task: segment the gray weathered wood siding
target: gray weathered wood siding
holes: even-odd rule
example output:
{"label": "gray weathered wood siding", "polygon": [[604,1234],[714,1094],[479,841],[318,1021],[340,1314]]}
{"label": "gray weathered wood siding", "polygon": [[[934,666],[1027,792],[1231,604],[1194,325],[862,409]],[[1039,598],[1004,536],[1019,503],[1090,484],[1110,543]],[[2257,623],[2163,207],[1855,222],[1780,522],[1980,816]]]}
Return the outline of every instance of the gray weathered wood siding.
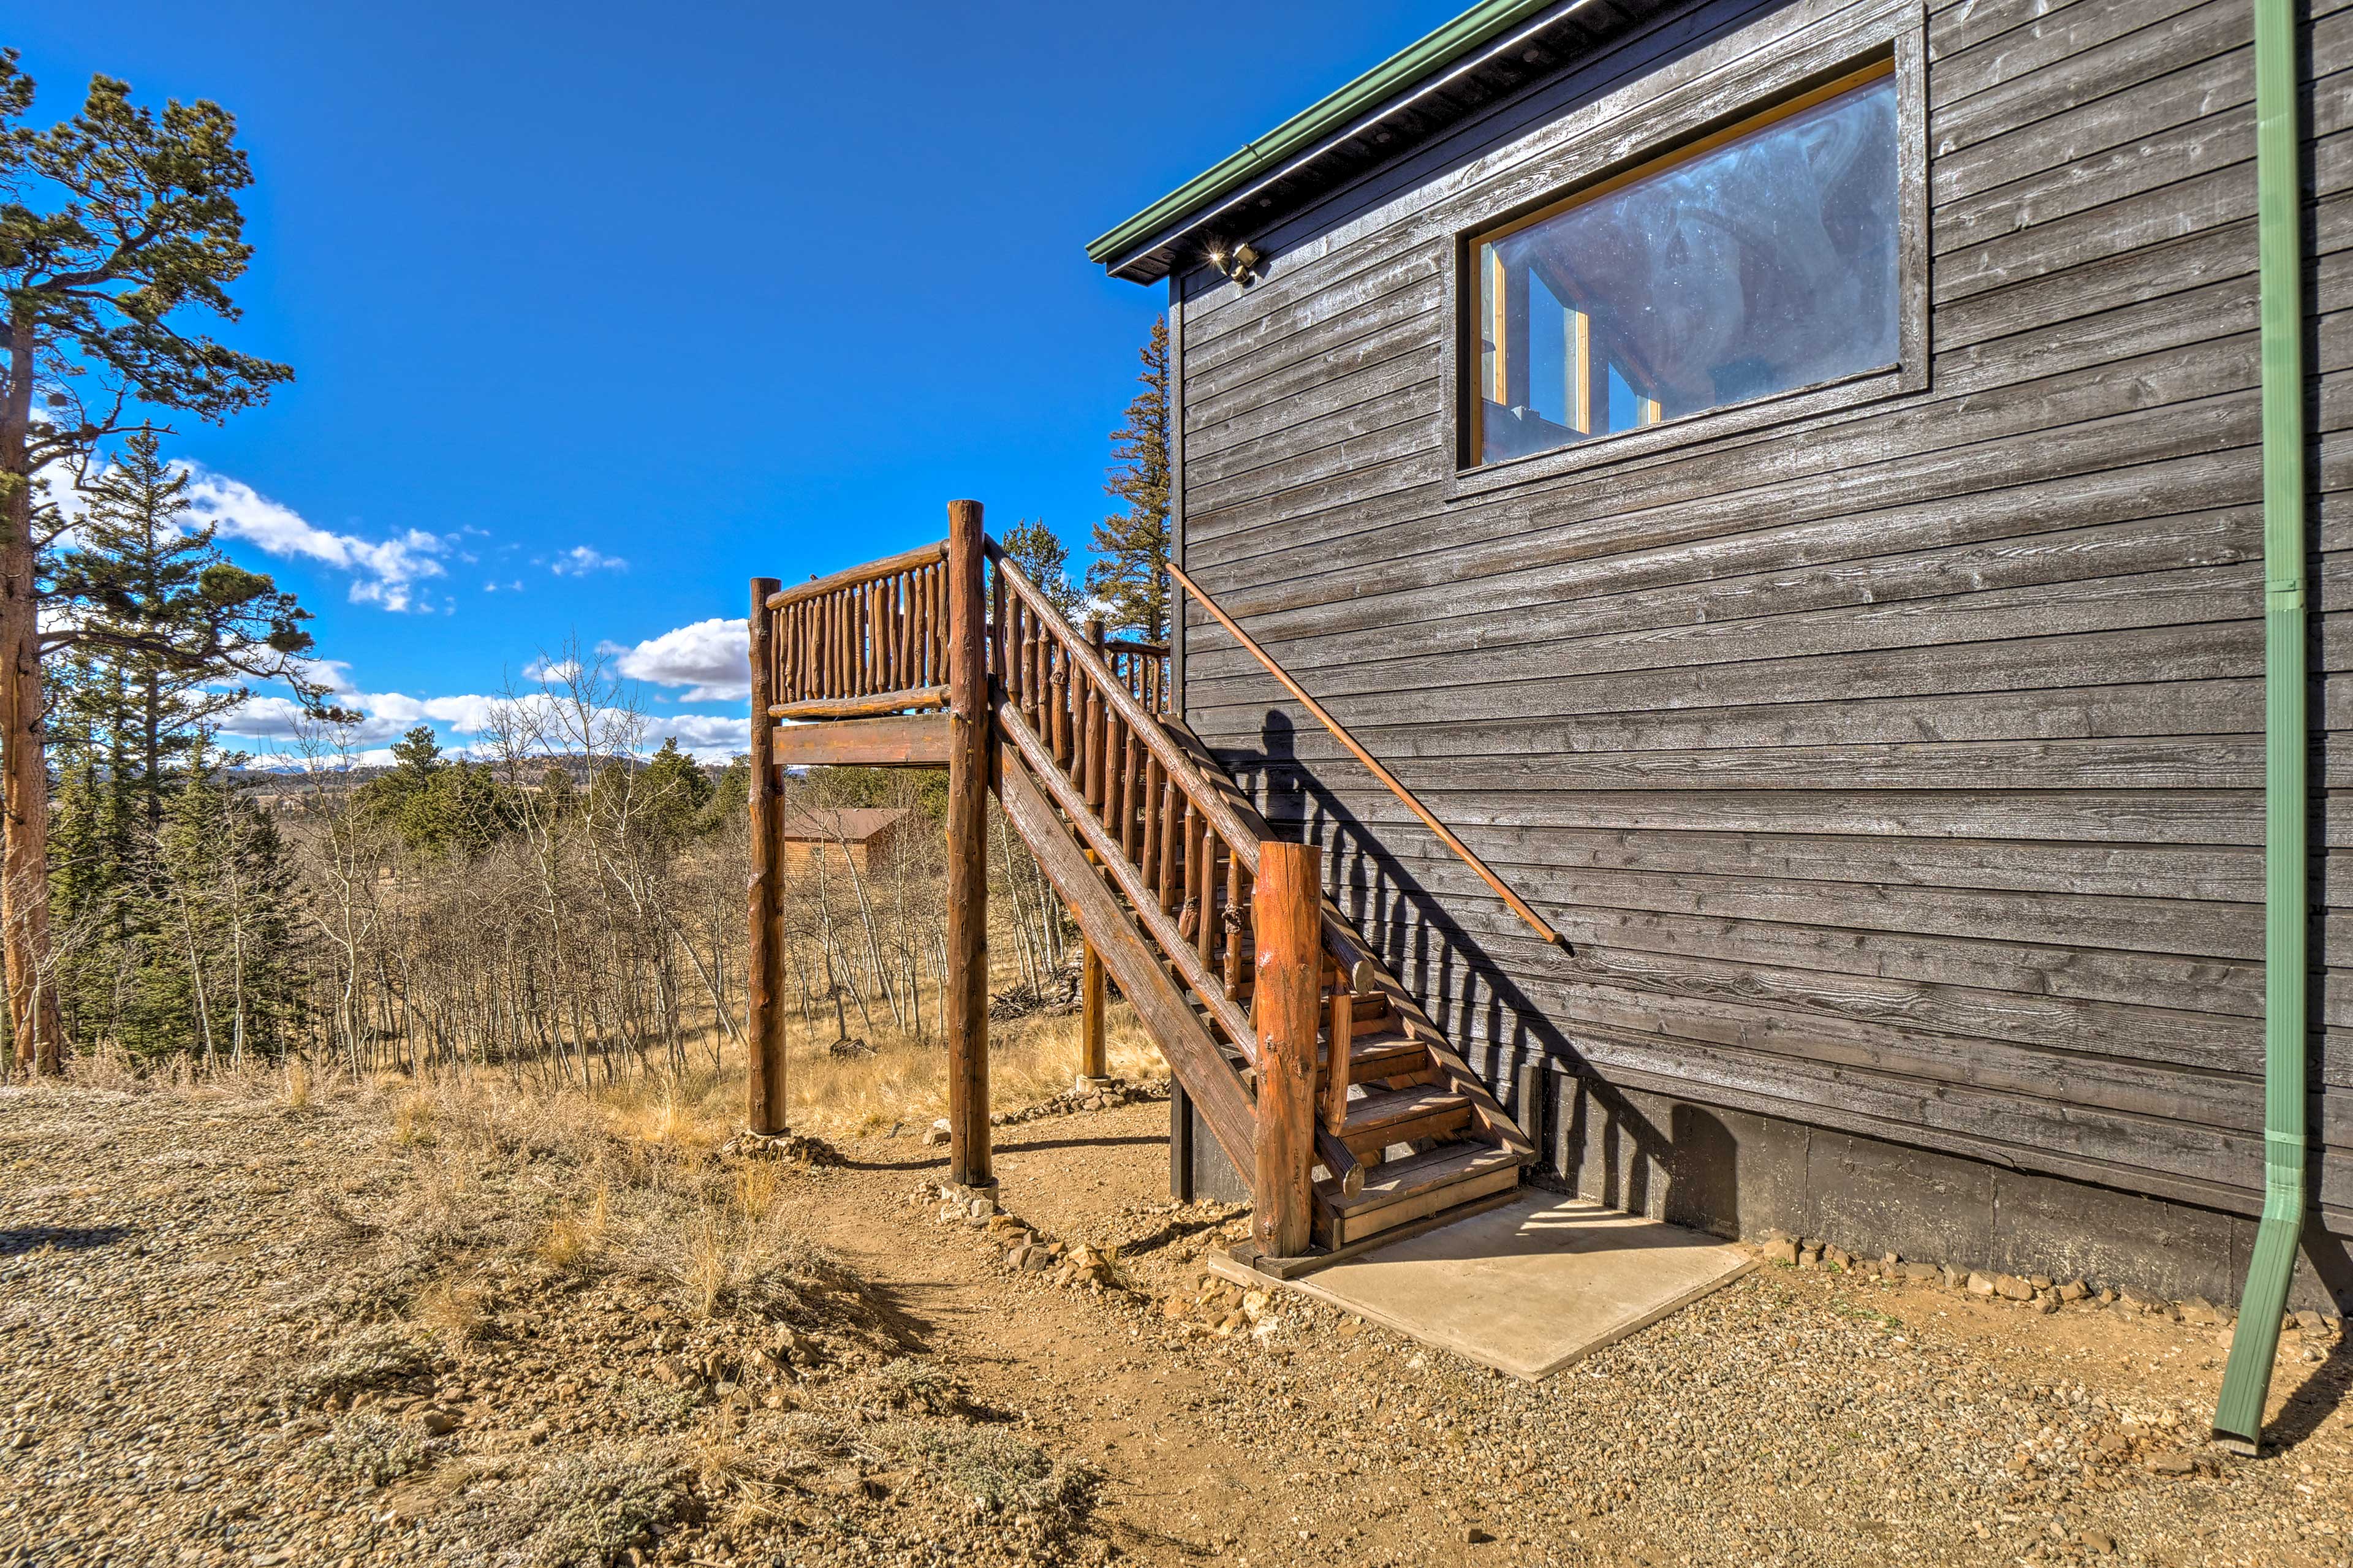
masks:
{"label": "gray weathered wood siding", "polygon": [[[1199,269],[1179,278],[1182,559],[1210,592],[1579,946],[1574,961],[1546,949],[1197,612],[1185,628],[1186,712],[1282,820],[1311,822],[1344,893],[1500,1087],[1534,1056],[1568,1059],[1605,1079],[2236,1211],[2257,1207],[2262,1165],[2263,715],[2253,74],[2247,0],[1712,0],[1508,102],[1271,232],[1266,276],[1244,289]],[[1453,495],[1444,364],[1451,238],[1541,188],[1564,135],[1621,134],[1641,108],[1597,122],[1597,107],[1732,41],[1759,49],[1893,9],[1926,34],[1932,363],[1928,390],[1788,426],[1715,437],[1484,496]],[[2310,250],[2322,310],[2313,331],[2318,689],[2315,872],[2324,889],[2316,1176],[2340,1230],[2353,1224],[2353,880],[2352,745],[2353,409],[2353,0],[2314,0]]]}

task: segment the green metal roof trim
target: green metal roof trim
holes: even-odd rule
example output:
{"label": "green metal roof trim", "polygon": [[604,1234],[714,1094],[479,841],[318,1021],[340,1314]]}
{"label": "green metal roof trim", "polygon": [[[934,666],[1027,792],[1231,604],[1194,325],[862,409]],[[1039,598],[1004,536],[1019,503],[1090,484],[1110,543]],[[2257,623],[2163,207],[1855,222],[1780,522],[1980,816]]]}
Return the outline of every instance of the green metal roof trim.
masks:
{"label": "green metal roof trim", "polygon": [[1485,0],[1472,8],[1244,147],[1149,207],[1095,239],[1086,247],[1090,260],[1105,264],[1147,237],[1167,227],[1239,188],[1258,172],[1280,163],[1424,77],[1444,68],[1521,22],[1552,7],[1558,0]]}

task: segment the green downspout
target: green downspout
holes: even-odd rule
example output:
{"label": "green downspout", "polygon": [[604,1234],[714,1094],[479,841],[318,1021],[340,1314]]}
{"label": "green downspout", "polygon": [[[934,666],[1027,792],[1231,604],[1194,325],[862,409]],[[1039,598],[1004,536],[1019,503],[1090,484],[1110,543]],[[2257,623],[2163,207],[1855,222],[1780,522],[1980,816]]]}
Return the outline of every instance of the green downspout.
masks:
{"label": "green downspout", "polygon": [[2306,623],[2305,580],[2306,506],[2301,204],[2295,0],[2253,0],[2258,125],[2257,164],[2266,648],[2265,1199],[2213,1425],[2215,1439],[2243,1454],[2254,1454],[2306,1205],[2307,942]]}

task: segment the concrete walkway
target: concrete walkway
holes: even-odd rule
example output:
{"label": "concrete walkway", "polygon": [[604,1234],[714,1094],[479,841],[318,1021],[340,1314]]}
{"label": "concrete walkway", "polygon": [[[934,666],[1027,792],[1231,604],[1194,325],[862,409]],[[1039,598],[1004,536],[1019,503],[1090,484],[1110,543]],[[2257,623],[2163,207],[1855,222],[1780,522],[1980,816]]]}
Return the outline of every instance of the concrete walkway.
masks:
{"label": "concrete walkway", "polygon": [[1628,1215],[1591,1202],[1531,1189],[1512,1202],[1287,1281],[1278,1281],[1220,1258],[1219,1271],[1243,1270],[1263,1288],[1293,1289],[1526,1381],[1541,1379],[1672,1312],[1753,1268],[1756,1260],[1739,1247],[1687,1229]]}

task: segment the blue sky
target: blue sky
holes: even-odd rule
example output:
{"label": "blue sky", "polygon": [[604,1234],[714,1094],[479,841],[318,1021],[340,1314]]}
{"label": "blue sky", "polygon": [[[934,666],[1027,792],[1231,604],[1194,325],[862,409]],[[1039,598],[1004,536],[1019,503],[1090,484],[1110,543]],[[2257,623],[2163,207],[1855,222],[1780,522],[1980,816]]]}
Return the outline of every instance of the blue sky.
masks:
{"label": "blue sky", "polygon": [[256,258],[227,340],[296,368],[269,407],[215,428],[185,421],[166,449],[196,468],[208,511],[227,521],[237,557],[296,588],[315,614],[320,650],[375,717],[371,739],[425,717],[462,745],[483,701],[568,637],[625,650],[665,731],[723,752],[743,714],[724,658],[754,572],[796,580],[938,537],[949,497],[983,499],[994,527],[1041,515],[1076,546],[1105,509],[1103,469],[1160,290],[1107,280],[1082,255],[1089,238],[1456,13],[1455,0],[1314,0],[1248,12],[1097,5],[329,4],[97,4],[16,8],[0,32],[40,85],[35,125],[69,114],[94,70],[128,79],[142,101],[207,96],[237,113],[258,177],[247,208]]}

